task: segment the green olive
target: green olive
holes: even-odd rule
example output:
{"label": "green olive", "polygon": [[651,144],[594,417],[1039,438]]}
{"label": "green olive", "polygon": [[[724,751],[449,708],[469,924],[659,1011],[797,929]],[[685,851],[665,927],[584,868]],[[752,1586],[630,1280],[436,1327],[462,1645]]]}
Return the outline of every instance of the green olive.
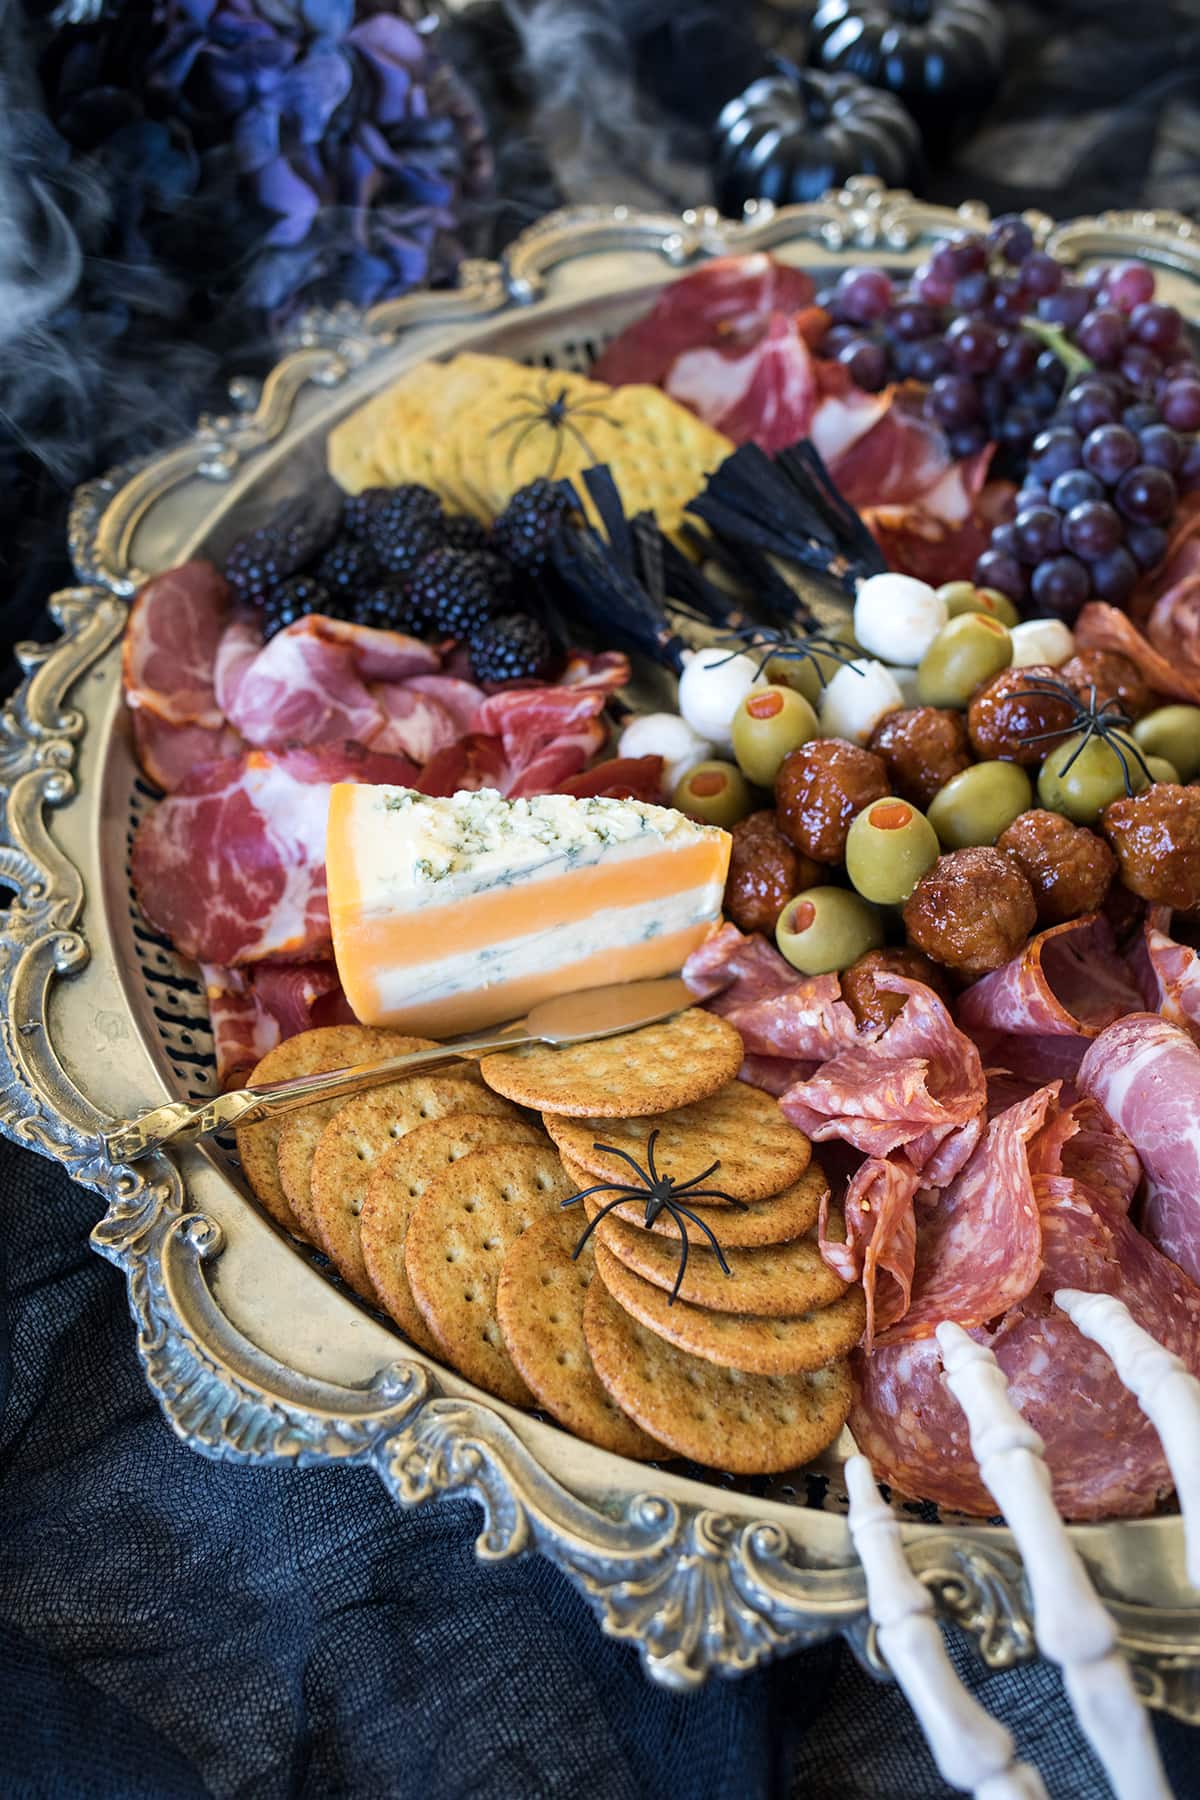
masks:
{"label": "green olive", "polygon": [[968,612],[951,619],[935,637],[918,668],[917,689],[920,704],[946,708],[964,708],[977,688],[1011,664],[1013,643],[1008,629],[997,620],[977,612]]}
{"label": "green olive", "polygon": [[1024,768],[1009,761],[986,761],[969,766],[951,779],[934,797],[928,808],[928,817],[946,851],[993,844],[1013,820],[1032,806],[1032,789],[1029,777]]}
{"label": "green olive", "polygon": [[878,905],[901,905],[908,899],[919,880],[936,861],[940,853],[938,837],[928,818],[905,800],[889,797],[873,802],[857,814],[850,827],[845,850],[846,870],[855,889],[866,899]]}
{"label": "green olive", "polygon": [[762,687],[754,687],[743,697],[734,715],[731,728],[732,746],[737,762],[749,781],[764,787],[772,787],[784,756],[818,735],[818,720],[812,705],[803,695],[791,688],[775,684]]}
{"label": "green olive", "polygon": [[755,809],[755,798],[742,772],[735,764],[711,759],[694,765],[680,779],[674,790],[671,803],[680,811],[700,822],[729,828]]}
{"label": "green olive", "polygon": [[1151,754],[1145,756],[1145,764],[1153,783],[1180,784],[1180,773],[1167,758]]}
{"label": "green olive", "polygon": [[1200,707],[1182,704],[1171,704],[1156,709],[1142,716],[1133,727],[1131,734],[1146,754],[1164,757],[1173,764],[1184,783],[1200,774]]}
{"label": "green olive", "polygon": [[968,581],[955,581],[943,585],[936,591],[944,602],[950,619],[966,614],[977,613],[992,617],[1009,628],[1018,624],[1020,616],[1014,603],[998,590],[991,588],[978,588]]}
{"label": "green olive", "polygon": [[[1150,784],[1137,754],[1137,748],[1126,735],[1114,732],[1105,739],[1079,732],[1055,747],[1044,761],[1038,780],[1038,797],[1043,808],[1060,813],[1080,825],[1093,825],[1106,806],[1129,791],[1140,792]],[[1112,744],[1121,746],[1124,762]]]}
{"label": "green olive", "polygon": [[834,657],[815,649],[808,655],[800,657],[782,656],[772,657],[766,664],[765,672],[769,682],[793,689],[807,699],[814,708],[818,706],[823,688],[845,661],[861,655],[862,651],[848,627],[833,635],[827,641],[837,644],[845,653],[844,657]]}
{"label": "green olive", "polygon": [[783,956],[802,973],[814,975],[843,970],[868,951],[882,946],[884,939],[882,918],[875,908],[851,890],[820,885],[803,891],[785,904],[776,926],[776,942]]}

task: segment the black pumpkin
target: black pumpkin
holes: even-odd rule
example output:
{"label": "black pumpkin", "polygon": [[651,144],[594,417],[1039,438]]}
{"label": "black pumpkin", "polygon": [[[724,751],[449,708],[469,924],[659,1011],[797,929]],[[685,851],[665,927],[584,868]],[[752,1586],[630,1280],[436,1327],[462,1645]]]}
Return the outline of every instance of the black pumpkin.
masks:
{"label": "black pumpkin", "polygon": [[781,62],[776,73],[757,79],[722,109],[715,128],[714,171],[718,200],[724,212],[736,216],[748,199],[766,199],[782,204],[813,200],[857,174],[875,174],[891,187],[903,185],[914,172],[920,157],[920,134],[900,101],[850,76],[795,69]]}
{"label": "black pumpkin", "polygon": [[852,74],[901,98],[931,144],[942,144],[958,127],[973,122],[997,93],[1004,69],[1006,33],[1001,11],[991,0],[822,0],[812,20],[808,60],[824,70]]}

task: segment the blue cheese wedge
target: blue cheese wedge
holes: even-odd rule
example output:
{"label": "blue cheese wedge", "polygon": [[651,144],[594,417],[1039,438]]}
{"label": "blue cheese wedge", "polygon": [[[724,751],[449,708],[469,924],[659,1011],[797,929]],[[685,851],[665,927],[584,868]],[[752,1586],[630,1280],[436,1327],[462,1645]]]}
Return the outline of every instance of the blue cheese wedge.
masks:
{"label": "blue cheese wedge", "polygon": [[462,1033],[521,1016],[540,1001],[568,991],[675,973],[719,917],[730,850],[730,835],[671,809],[631,800],[550,795],[511,801],[488,789],[435,799],[405,788],[342,783],[331,790],[326,863],[334,950],[343,988],[359,1020],[439,1037]]}

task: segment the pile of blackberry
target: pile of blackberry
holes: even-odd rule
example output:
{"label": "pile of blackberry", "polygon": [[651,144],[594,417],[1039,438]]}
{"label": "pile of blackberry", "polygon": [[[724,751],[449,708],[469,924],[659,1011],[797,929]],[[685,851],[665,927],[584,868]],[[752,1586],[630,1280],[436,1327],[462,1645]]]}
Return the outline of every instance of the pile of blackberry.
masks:
{"label": "pile of blackberry", "polygon": [[490,533],[472,517],[445,514],[438,495],[416,484],[366,490],[345,500],[338,511],[303,496],[231,548],[224,572],[240,598],[256,607],[267,639],[309,614],[317,614],[436,641],[456,640],[466,645],[473,676],[486,682],[549,677],[562,659],[541,617],[513,610],[515,579],[522,583],[522,599],[539,612],[539,587],[547,578],[548,547],[571,510],[569,500],[553,483],[538,481],[514,495]]}

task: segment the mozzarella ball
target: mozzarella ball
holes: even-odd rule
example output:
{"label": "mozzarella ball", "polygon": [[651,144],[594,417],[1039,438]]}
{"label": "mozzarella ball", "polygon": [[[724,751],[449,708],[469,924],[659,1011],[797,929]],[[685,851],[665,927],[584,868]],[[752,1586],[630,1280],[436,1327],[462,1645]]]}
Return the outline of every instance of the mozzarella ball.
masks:
{"label": "mozzarella ball", "polygon": [[683,717],[675,713],[660,712],[632,718],[625,726],[619,738],[618,753],[621,757],[661,756],[663,760],[663,792],[667,795],[671,794],[683,776],[699,762],[710,759],[714,753],[712,744],[697,734]]}
{"label": "mozzarella ball", "polygon": [[1075,640],[1072,631],[1058,618],[1048,617],[1024,621],[1011,628],[1012,656],[1012,667],[1025,667],[1035,665],[1060,666],[1075,653]]}
{"label": "mozzarella ball", "polygon": [[842,738],[861,745],[867,742],[879,721],[887,714],[904,706],[904,695],[893,673],[877,661],[860,659],[838,669],[824,690],[819,713],[819,725],[824,736]]}
{"label": "mozzarella ball", "polygon": [[858,589],[854,612],[854,633],[862,648],[885,663],[916,667],[949,617],[946,602],[929,584],[899,573],[886,572],[868,578]]}
{"label": "mozzarella ball", "polygon": [[752,686],[766,683],[767,677],[759,672],[759,659],[716,646],[711,646],[696,652],[685,653],[685,666],[679,682],[679,711],[694,732],[725,754],[732,750],[731,730],[733,717],[740,703]]}

